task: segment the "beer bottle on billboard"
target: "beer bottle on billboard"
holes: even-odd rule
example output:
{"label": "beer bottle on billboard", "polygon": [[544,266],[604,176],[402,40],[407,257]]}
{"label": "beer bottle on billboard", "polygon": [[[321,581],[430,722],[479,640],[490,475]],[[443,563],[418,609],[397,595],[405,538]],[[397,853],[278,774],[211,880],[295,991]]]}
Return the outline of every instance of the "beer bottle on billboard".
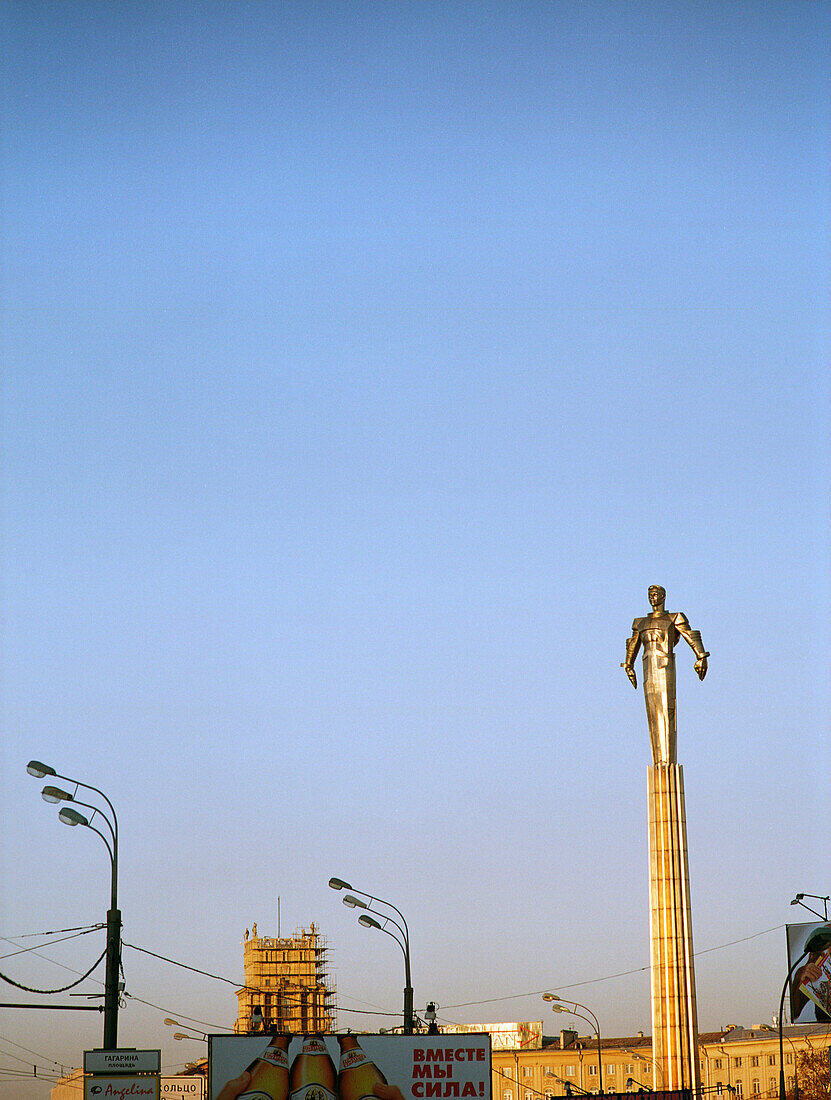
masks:
{"label": "beer bottle on billboard", "polygon": [[336,1100],[336,1074],[334,1064],[327,1051],[323,1038],[319,1036],[306,1036],[300,1052],[295,1058],[291,1068],[290,1089],[290,1100]]}
{"label": "beer bottle on billboard", "polygon": [[338,1080],[339,1100],[377,1100],[372,1087],[377,1083],[387,1083],[385,1077],[377,1067],[367,1056],[361,1048],[356,1037],[350,1034],[337,1037],[341,1050],[340,1069]]}
{"label": "beer bottle on billboard", "polygon": [[274,1035],[267,1048],[246,1068],[252,1075],[248,1089],[241,1094],[238,1100],[287,1100],[289,1092],[288,1048],[290,1039],[290,1035]]}

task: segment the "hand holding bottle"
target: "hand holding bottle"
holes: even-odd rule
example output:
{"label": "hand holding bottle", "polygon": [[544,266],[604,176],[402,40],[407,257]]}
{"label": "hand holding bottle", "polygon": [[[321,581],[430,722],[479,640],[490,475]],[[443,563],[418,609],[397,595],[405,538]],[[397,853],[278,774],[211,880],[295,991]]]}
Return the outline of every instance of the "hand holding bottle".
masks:
{"label": "hand holding bottle", "polygon": [[218,1095],[216,1100],[236,1100],[248,1086],[251,1080],[251,1074],[246,1070],[236,1078],[228,1081]]}
{"label": "hand holding bottle", "polygon": [[379,1081],[374,1084],[372,1090],[375,1096],[382,1100],[405,1100],[404,1096],[401,1090],[398,1086],[385,1083]]}

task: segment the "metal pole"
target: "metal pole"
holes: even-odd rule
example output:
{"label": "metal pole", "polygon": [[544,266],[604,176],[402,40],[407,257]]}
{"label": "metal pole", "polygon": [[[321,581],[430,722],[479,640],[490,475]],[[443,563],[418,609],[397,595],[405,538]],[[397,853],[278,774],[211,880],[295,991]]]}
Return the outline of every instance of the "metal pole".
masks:
{"label": "metal pole", "polygon": [[[783,1018],[783,1014],[785,994],[789,986],[790,980],[794,971],[799,964],[809,953],[809,949],[806,948],[789,970],[783,986],[780,999],[779,1014],[779,1043],[780,1065],[780,1100],[786,1100],[786,1087],[785,1082],[784,1059]],[[796,1065],[795,1067],[794,1079],[796,1084]]]}
{"label": "metal pole", "polygon": [[107,912],[107,933],[104,1008],[104,1025],[103,1046],[105,1050],[113,1050],[117,1048],[117,1036],[119,997],[119,977],[121,914],[119,908],[113,907]]}

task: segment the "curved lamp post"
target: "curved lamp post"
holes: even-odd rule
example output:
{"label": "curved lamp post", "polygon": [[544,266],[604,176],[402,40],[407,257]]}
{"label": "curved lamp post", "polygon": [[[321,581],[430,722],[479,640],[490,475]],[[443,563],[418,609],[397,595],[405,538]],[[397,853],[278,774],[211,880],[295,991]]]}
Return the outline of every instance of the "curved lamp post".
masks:
{"label": "curved lamp post", "polygon": [[[803,952],[790,967],[782,989],[779,1008],[779,1026],[780,1084],[780,1100],[786,1100],[786,1093],[784,1063],[783,1020],[784,999],[792,976],[797,967],[807,955],[824,952],[831,944],[831,926],[818,928],[808,937]],[[795,1084],[796,1082],[796,1064],[795,1066]]]}
{"label": "curved lamp post", "polygon": [[[542,999],[548,1002],[558,1002],[552,1005],[552,1012],[565,1012],[583,1019],[594,1026],[597,1038],[598,1072],[600,1094],[604,1095],[601,1043],[601,1032],[599,1023],[595,1014],[587,1006],[575,1001],[568,1001],[552,993],[544,993]],[[590,1015],[585,1016],[581,1013],[574,1011],[574,1007],[582,1009]],[[567,1006],[574,1006],[573,1009]]]}
{"label": "curved lamp post", "polygon": [[[107,849],[111,864],[111,888],[110,907],[107,914],[106,966],[105,975],[103,1048],[107,1050],[117,1049],[117,1036],[119,985],[118,978],[121,950],[121,916],[117,900],[118,838],[118,823],[114,807],[108,797],[98,788],[73,778],[57,773],[55,768],[33,759],[27,766],[27,772],[37,778],[54,777],[75,785],[75,791],[71,793],[60,788],[48,785],[43,788],[42,795],[45,801],[52,803],[65,802],[91,809],[92,813],[89,818],[68,805],[61,808],[58,815],[60,822],[70,826],[83,825],[101,837]],[[79,788],[94,792],[104,800],[112,816],[112,821],[104,811],[90,803],[80,802],[75,796]],[[106,823],[109,837],[92,823],[96,814]]]}
{"label": "curved lamp post", "polygon": [[[405,968],[404,1009],[403,1015],[404,1023],[403,1030],[404,1034],[414,1034],[413,990],[411,980],[409,934],[406,920],[400,910],[389,902],[356,889],[342,879],[332,877],[329,881],[330,888],[339,891],[343,889],[354,892],[344,896],[343,903],[350,908],[358,908],[369,911],[359,915],[358,922],[365,927],[382,931],[391,937],[399,946],[403,952]],[[401,923],[390,915],[376,912],[374,917],[369,915],[373,904],[385,906],[400,917]],[[390,923],[400,932],[401,938],[387,928]],[[380,917],[381,924],[375,917]]]}

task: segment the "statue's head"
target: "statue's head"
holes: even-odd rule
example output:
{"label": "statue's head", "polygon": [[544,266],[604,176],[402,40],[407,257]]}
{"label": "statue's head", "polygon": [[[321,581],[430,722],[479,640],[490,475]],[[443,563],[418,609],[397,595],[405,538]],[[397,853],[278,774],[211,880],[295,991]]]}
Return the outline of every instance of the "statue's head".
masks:
{"label": "statue's head", "polygon": [[653,608],[656,608],[664,604],[666,597],[666,591],[662,586],[656,585],[651,585],[648,590],[648,595],[649,601]]}

